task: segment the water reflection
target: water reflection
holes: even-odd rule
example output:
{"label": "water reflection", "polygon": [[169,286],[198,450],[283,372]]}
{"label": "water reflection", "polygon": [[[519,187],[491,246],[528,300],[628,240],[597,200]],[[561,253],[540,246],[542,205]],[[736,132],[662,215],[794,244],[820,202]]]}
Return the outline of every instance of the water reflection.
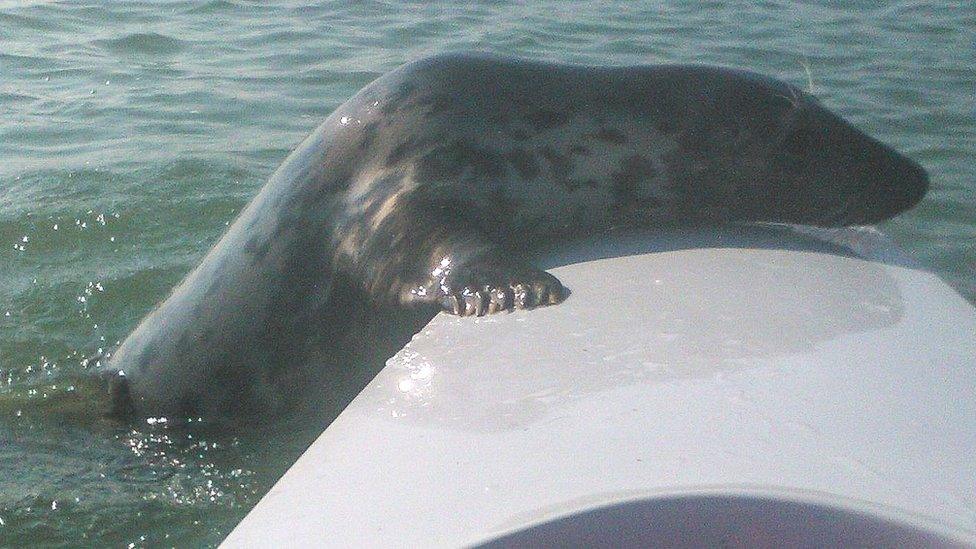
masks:
{"label": "water reflection", "polygon": [[161,422],[124,425],[101,419],[92,422],[91,403],[68,394],[63,388],[45,388],[50,405],[43,406],[33,397],[14,410],[9,405],[19,399],[9,391],[0,396],[0,461],[3,471],[0,481],[0,545],[30,540],[30,545],[147,547],[152,546],[216,546],[321,430],[321,424],[311,425],[303,419],[286,420],[273,427],[247,426],[236,431],[189,424],[176,428]]}

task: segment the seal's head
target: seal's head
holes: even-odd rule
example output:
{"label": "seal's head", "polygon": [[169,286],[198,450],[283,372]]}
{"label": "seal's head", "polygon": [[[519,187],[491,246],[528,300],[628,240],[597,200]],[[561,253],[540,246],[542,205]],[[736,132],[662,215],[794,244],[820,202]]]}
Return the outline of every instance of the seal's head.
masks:
{"label": "seal's head", "polygon": [[838,116],[823,108],[811,98],[807,100],[789,117],[781,138],[771,149],[771,159],[780,171],[795,181],[806,180],[799,184],[806,188],[835,189],[841,203],[825,205],[824,217],[813,220],[821,224],[834,225],[869,224],[889,218],[916,205],[926,193],[929,185],[927,174],[921,166],[893,149],[862,132]]}
{"label": "seal's head", "polygon": [[712,120],[722,120],[726,133],[719,141],[730,144],[726,160],[724,176],[741,192],[738,215],[756,219],[832,226],[876,223],[911,208],[921,200],[928,188],[928,176],[920,165],[856,128],[850,123],[823,107],[816,98],[794,86],[760,75],[741,73],[726,81],[721,107],[711,114]]}

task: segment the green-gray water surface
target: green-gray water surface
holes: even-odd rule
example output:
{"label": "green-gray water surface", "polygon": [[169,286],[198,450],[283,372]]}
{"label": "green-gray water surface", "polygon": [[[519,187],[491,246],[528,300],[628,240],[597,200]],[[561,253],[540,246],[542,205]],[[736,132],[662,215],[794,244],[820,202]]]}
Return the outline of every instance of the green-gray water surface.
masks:
{"label": "green-gray water surface", "polygon": [[267,4],[245,0],[63,1],[0,0],[0,545],[199,546],[217,544],[329,420],[321,417],[219,432],[154,424],[132,429],[94,418],[88,394],[76,385],[83,357],[114,344],[195,264],[290,150],[338,105],[371,80],[402,63],[435,52],[470,49],[589,64],[689,62],[743,67],[777,76],[811,89],[828,106],[925,165],[934,185],[922,205],[883,226],[907,252],[938,273],[971,301],[976,300],[976,176],[976,5],[970,0],[947,2],[841,0],[829,2],[570,1],[443,3],[364,1]]}

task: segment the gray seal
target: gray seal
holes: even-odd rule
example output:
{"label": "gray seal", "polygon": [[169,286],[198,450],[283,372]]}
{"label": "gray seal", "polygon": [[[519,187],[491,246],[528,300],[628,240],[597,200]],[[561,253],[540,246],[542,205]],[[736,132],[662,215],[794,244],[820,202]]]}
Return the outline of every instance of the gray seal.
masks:
{"label": "gray seal", "polygon": [[659,226],[676,223],[780,222],[829,226],[877,223],[915,205],[927,191],[928,178],[920,166],[825,109],[814,97],[787,83],[746,71],[704,66],[593,67],[555,64],[477,54],[450,54],[412,62],[372,82],[334,112],[285,161],[196,269],[127,337],[109,362],[117,415],[254,419],[272,417],[345,384],[355,390],[440,308],[461,316],[555,304],[567,294],[557,279],[519,259],[556,241],[596,234],[617,226]]}

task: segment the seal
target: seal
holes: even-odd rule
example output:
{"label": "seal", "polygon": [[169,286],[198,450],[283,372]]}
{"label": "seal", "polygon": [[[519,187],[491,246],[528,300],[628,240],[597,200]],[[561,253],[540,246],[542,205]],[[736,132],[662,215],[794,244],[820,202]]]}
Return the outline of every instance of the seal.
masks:
{"label": "seal", "polygon": [[876,223],[914,206],[928,190],[928,176],[918,165],[825,109],[814,97],[787,83],[741,70],[704,66],[593,67],[553,64],[481,54],[449,54],[412,62],[372,82],[339,108],[289,156],[196,269],[127,337],[109,362],[117,413],[171,417],[256,418],[277,416],[306,395],[330,392],[343,383],[358,387],[440,308],[457,315],[477,315],[558,303],[566,293],[557,279],[519,259],[541,246],[626,225],[760,221],[831,226]]}

